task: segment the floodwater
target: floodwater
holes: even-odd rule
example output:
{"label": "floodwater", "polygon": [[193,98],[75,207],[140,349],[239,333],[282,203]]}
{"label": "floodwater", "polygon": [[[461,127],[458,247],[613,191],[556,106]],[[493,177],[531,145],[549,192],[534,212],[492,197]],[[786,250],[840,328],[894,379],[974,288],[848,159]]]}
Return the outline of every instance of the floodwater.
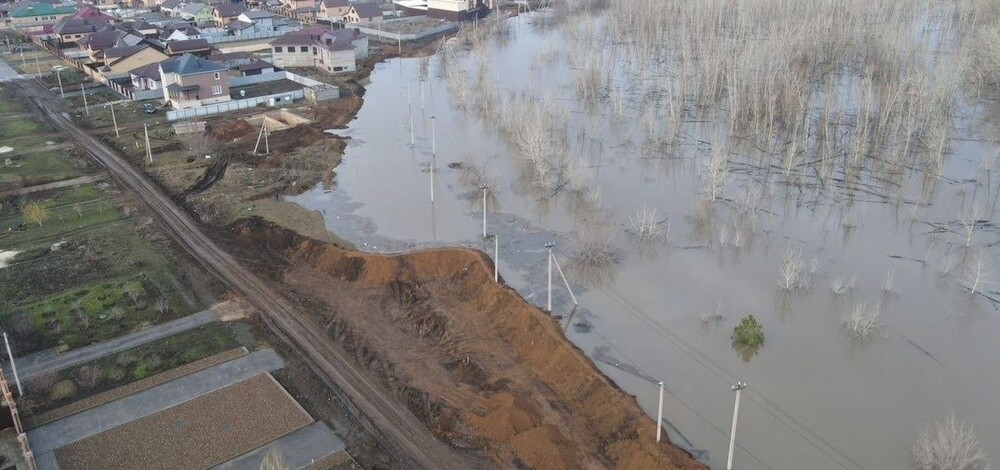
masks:
{"label": "floodwater", "polygon": [[[317,187],[290,200],[323,213],[329,229],[369,251],[390,252],[434,245],[469,245],[493,254],[493,240],[483,240],[480,189],[469,184],[458,164],[486,168],[497,188],[488,206],[487,230],[498,235],[501,276],[534,304],[546,306],[546,243],[551,242],[581,305],[576,311],[556,273],[553,313],[563,315],[568,337],[590,355],[601,369],[655,417],[658,379],[666,383],[664,414],[669,437],[715,468],[725,468],[734,397],[731,387],[737,379],[749,383],[740,408],[735,467],[743,469],[909,469],[909,453],[919,426],[951,414],[972,425],[990,456],[1000,456],[999,374],[995,368],[1000,314],[990,300],[963,287],[971,259],[984,252],[986,271],[998,272],[990,254],[997,237],[990,223],[980,222],[968,249],[959,230],[948,230],[971,198],[983,198],[981,156],[995,152],[980,136],[993,130],[978,118],[963,118],[944,171],[927,206],[915,203],[916,182],[896,204],[886,198],[862,194],[847,209],[835,191],[817,196],[813,191],[778,187],[750,223],[720,202],[704,202],[705,132],[692,131],[675,147],[653,156],[642,148],[642,119],[634,113],[620,122],[609,118],[607,106],[588,107],[577,99],[572,69],[553,52],[561,42],[557,32],[535,30],[529,14],[511,19],[511,41],[486,47],[482,57],[458,56],[474,84],[475,61],[487,62],[502,95],[514,89],[546,97],[566,110],[570,153],[593,169],[592,188],[599,188],[600,197],[581,201],[558,190],[540,191],[531,185],[514,147],[471,106],[460,106],[440,71],[442,58],[393,60],[376,66],[358,117],[343,134],[352,137],[332,188]],[[860,301],[882,309],[882,328],[865,340],[857,340],[842,328],[840,318]],[[643,207],[655,208],[670,236],[653,243],[637,243],[627,231],[629,217]],[[767,343],[754,354],[733,350],[731,330],[749,312],[762,321]],[[613,261],[595,269],[573,260],[576,248],[594,239],[611,240]],[[777,286],[783,259],[789,251],[801,254],[808,287],[786,291]],[[723,189],[719,199],[735,200],[742,191],[739,175]],[[989,278],[977,290],[997,298]],[[842,276],[843,292],[836,295],[830,285]]]}

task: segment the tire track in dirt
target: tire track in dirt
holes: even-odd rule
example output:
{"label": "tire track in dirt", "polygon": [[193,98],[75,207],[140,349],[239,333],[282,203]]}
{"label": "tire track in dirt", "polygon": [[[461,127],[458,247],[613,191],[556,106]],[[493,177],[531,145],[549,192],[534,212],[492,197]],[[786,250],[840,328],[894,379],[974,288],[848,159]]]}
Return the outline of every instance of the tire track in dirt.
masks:
{"label": "tire track in dirt", "polygon": [[377,382],[360,369],[344,351],[320,332],[315,331],[291,303],[214,243],[198,226],[191,217],[147,177],[114,151],[73,123],[62,110],[62,106],[34,83],[22,81],[15,83],[32,102],[37,112],[85,149],[123,185],[156,214],[170,234],[183,248],[223,282],[246,297],[262,312],[262,320],[280,337],[307,358],[312,369],[329,384],[343,391],[355,407],[366,416],[386,439],[388,445],[399,453],[408,464],[405,468],[481,468],[487,465],[483,460],[463,455],[437,439],[405,406],[386,394]]}

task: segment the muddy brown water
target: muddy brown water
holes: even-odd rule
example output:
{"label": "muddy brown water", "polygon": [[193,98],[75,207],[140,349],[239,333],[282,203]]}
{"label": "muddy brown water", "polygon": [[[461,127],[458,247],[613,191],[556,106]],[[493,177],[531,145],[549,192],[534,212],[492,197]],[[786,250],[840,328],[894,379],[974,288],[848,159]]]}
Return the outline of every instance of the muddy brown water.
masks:
{"label": "muddy brown water", "polygon": [[[860,197],[848,211],[837,194],[812,197],[810,192],[780,189],[759,214],[757,230],[736,227],[732,210],[718,209],[706,237],[696,227],[704,154],[700,131],[691,131],[676,148],[654,158],[642,158],[640,119],[634,115],[620,125],[609,121],[606,109],[590,109],[576,99],[572,72],[565,61],[544,61],[558,37],[532,29],[526,15],[512,20],[513,40],[485,50],[502,90],[541,88],[569,111],[570,150],[593,166],[603,208],[602,217],[559,194],[552,198],[526,188],[514,149],[474,111],[457,105],[439,71],[440,56],[384,62],[373,71],[358,119],[341,133],[351,137],[333,189],[317,188],[287,199],[323,213],[329,229],[367,251],[390,252],[435,245],[468,245],[493,253],[493,241],[483,241],[479,191],[466,185],[454,163],[473,162],[489,169],[497,181],[497,199],[487,214],[488,231],[500,235],[500,275],[530,301],[545,307],[545,243],[551,241],[582,306],[575,311],[557,276],[553,311],[563,316],[568,337],[595,360],[599,367],[655,417],[658,378],[666,383],[664,414],[669,437],[715,468],[724,468],[733,408],[732,382],[742,379],[751,385],[741,404],[735,461],[741,469],[909,468],[909,451],[920,425],[952,413],[973,426],[989,455],[1000,456],[1000,413],[995,412],[1000,381],[996,360],[1000,315],[992,302],[963,288],[963,260],[983,251],[988,270],[997,273],[991,212],[983,215],[972,249],[965,250],[960,233],[936,233],[935,227],[954,222],[971,196],[984,190],[979,159],[997,148],[980,140],[993,129],[974,116],[961,119],[950,157],[929,205],[892,204],[879,197]],[[612,236],[617,261],[597,275],[571,267],[573,246],[596,223],[602,236]],[[644,205],[655,208],[670,227],[670,241],[647,246],[635,243],[626,232],[628,217]],[[841,328],[840,317],[859,301],[882,307],[884,327],[865,342],[854,339]],[[763,322],[767,344],[753,356],[733,350],[731,330],[746,313],[753,313]],[[787,293],[776,286],[783,257],[788,250],[801,251],[809,287]],[[830,287],[838,275],[854,282],[849,291],[835,296]],[[722,193],[734,199],[741,190],[739,176]],[[905,201],[913,201],[920,185],[909,179]],[[945,259],[958,259],[948,276],[941,273]],[[430,162],[436,161],[432,205]],[[987,280],[984,292],[994,297],[995,286]],[[412,114],[415,145],[409,145]],[[891,271],[891,290],[882,290]],[[432,125],[437,155],[432,158]]]}

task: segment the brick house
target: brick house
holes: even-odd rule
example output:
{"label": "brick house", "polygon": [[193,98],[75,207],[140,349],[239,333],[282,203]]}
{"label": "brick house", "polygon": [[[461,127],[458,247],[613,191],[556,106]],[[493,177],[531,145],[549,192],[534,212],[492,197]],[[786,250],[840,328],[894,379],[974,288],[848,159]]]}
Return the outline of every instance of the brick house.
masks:
{"label": "brick house", "polygon": [[216,26],[223,27],[227,26],[232,21],[237,19],[246,9],[244,5],[236,3],[227,3],[229,2],[215,5],[213,11],[213,18]]}
{"label": "brick house", "polygon": [[225,66],[188,54],[164,61],[159,64],[164,100],[175,109],[183,109],[194,108],[230,100],[227,70]]}

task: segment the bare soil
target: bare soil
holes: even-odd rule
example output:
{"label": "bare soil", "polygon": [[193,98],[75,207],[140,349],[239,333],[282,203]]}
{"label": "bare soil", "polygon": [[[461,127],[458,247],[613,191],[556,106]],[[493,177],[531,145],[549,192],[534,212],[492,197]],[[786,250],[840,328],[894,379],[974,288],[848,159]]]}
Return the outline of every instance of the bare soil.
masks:
{"label": "bare soil", "polygon": [[631,468],[692,469],[705,467],[670,442],[655,443],[655,426],[634,400],[598,371],[591,361],[564,337],[558,324],[508,287],[492,282],[492,263],[484,254],[468,249],[440,249],[388,256],[359,253],[312,240],[255,219],[241,221],[230,228],[242,245],[271,247],[274,257],[255,257],[260,272],[288,285],[292,298],[307,299],[327,334],[341,344],[439,437],[453,446],[484,455],[500,466],[539,468]]}

